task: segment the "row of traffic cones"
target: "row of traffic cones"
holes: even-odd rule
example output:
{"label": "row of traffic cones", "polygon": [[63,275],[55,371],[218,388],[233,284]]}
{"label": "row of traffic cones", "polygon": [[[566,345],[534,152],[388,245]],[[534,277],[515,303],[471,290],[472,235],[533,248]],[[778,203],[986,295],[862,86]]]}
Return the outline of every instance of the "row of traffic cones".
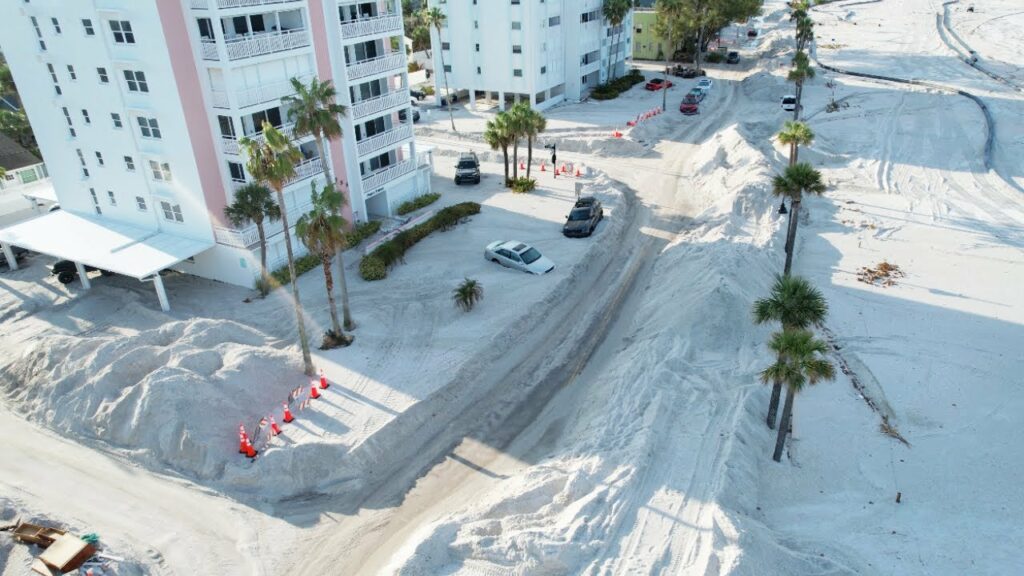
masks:
{"label": "row of traffic cones", "polygon": [[[258,451],[254,447],[245,430],[244,424],[239,426],[239,452],[249,458],[254,458],[258,455]],[[321,396],[320,390],[325,390],[330,387],[323,370],[321,370],[320,375],[319,382],[314,381],[310,387],[310,399],[319,399]],[[263,418],[260,423],[262,427],[269,425],[270,434],[273,438],[283,432],[272,414],[267,418]],[[291,412],[288,403],[286,402],[282,404],[283,410],[283,423],[290,423],[294,421],[295,417]]]}

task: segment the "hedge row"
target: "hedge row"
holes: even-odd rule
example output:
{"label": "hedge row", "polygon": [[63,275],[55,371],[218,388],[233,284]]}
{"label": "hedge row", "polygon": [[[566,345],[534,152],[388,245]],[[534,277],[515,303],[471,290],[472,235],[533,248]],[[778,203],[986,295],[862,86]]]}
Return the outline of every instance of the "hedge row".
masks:
{"label": "hedge row", "polygon": [[635,85],[644,82],[645,78],[641,72],[636,69],[632,69],[630,73],[605,84],[596,87],[591,93],[591,97],[597,100],[608,100],[616,98],[623,92],[627,91]]}
{"label": "hedge row", "polygon": [[382,280],[386,277],[389,270],[396,265],[404,262],[404,254],[414,245],[435,231],[446,231],[452,228],[467,218],[480,212],[480,204],[473,202],[466,202],[442,208],[433,216],[424,222],[406,230],[401,231],[389,240],[382,243],[362,259],[359,269],[361,277],[365,280],[370,281]]}
{"label": "hedge row", "polygon": [[438,200],[442,196],[438,193],[428,193],[414,198],[399,205],[396,211],[399,215],[404,215],[429,205]]}
{"label": "hedge row", "polygon": [[[346,233],[348,248],[354,248],[367,238],[377,233],[381,226],[381,221],[370,221],[357,224],[351,232]],[[295,260],[296,275],[299,276],[321,265],[319,257],[312,254],[307,254]],[[271,276],[275,282],[275,287],[290,284],[290,276],[287,264],[271,272]],[[293,237],[293,243],[299,239]]]}

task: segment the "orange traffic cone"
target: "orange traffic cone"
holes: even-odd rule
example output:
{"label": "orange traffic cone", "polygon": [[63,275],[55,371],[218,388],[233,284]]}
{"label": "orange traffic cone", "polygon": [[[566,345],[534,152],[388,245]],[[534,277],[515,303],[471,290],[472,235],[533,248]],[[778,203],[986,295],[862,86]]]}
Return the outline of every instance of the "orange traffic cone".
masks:
{"label": "orange traffic cone", "polygon": [[245,451],[245,455],[250,458],[256,458],[257,452],[249,441],[246,438]]}
{"label": "orange traffic cone", "polygon": [[577,167],[575,173],[575,177],[579,178],[580,176],[581,178],[581,172],[579,168],[580,167]]}
{"label": "orange traffic cone", "polygon": [[310,395],[312,399],[316,399],[320,398],[320,394],[317,386],[315,384],[311,386],[311,393]]}
{"label": "orange traffic cone", "polygon": [[272,436],[280,435],[281,431],[273,416],[270,416],[269,421],[270,419],[270,428]]}
{"label": "orange traffic cone", "polygon": [[320,374],[320,388],[323,389],[327,389],[329,386],[329,384],[324,373],[323,369],[321,369]]}
{"label": "orange traffic cone", "polygon": [[287,423],[291,423],[294,419],[294,418],[288,407],[287,403],[283,403],[283,422]]}
{"label": "orange traffic cone", "polygon": [[244,428],[244,425],[239,425],[239,435],[240,445],[239,452],[244,454],[246,451],[247,435]]}
{"label": "orange traffic cone", "polygon": [[525,170],[525,163],[522,161],[520,161],[519,169],[521,170]]}
{"label": "orange traffic cone", "polygon": [[543,161],[541,161],[540,166],[540,170],[541,172],[545,172],[546,171],[545,164]]}

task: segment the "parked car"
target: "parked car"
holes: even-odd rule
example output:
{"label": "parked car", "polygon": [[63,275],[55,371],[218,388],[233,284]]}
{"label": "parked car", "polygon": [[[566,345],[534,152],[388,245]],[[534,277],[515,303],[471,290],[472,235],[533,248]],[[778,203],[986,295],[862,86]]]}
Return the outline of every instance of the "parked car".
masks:
{"label": "parked car", "polygon": [[410,89],[410,95],[417,100],[421,101],[426,98],[426,94],[423,90],[415,89]]}
{"label": "parked car", "polygon": [[750,27],[747,31],[747,34],[748,38],[755,38],[758,36],[758,32],[754,29]]}
{"label": "parked car", "polygon": [[554,269],[554,263],[543,255],[535,248],[527,244],[517,241],[494,241],[485,248],[485,259],[495,262],[507,267],[538,275],[544,274]]}
{"label": "parked car", "polygon": [[781,106],[783,110],[793,112],[796,108],[797,100],[795,95],[785,95],[781,100]]}
{"label": "parked car", "polygon": [[[17,246],[11,246],[11,249],[14,255],[16,261],[19,262],[28,254],[28,250]],[[6,270],[8,263],[6,258],[6,254],[0,249],[0,270]]]}
{"label": "parked car", "polygon": [[645,83],[645,89],[649,91],[655,91],[663,89],[671,88],[674,84],[670,81],[668,81],[661,78],[655,78]]}
{"label": "parked car", "polygon": [[[78,273],[74,262],[67,260],[61,260],[51,266],[51,274],[56,275],[59,282],[65,285],[69,284],[78,278]],[[86,272],[100,271],[103,276],[111,276],[115,273],[104,270],[100,270],[96,268],[87,265],[84,267]]]}
{"label": "parked car", "polygon": [[456,171],[454,179],[457,186],[464,182],[468,182],[479,185],[481,178],[478,159],[475,153],[471,152],[460,154],[459,160],[456,166]]}
{"label": "parked car", "polygon": [[702,78],[697,82],[696,87],[702,89],[705,93],[710,92],[713,86],[713,81],[709,78]]}
{"label": "parked car", "polygon": [[567,237],[587,237],[591,235],[599,223],[603,218],[603,207],[598,199],[591,197],[583,197],[578,200],[571,211],[563,228],[563,234]]}
{"label": "parked car", "polygon": [[695,115],[699,114],[699,104],[695,101],[690,101],[684,100],[680,105],[679,109],[682,114],[687,115]]}
{"label": "parked car", "polygon": [[699,102],[702,102],[706,95],[704,91],[700,88],[695,87],[688,92],[686,96],[691,96]]}
{"label": "parked car", "polygon": [[457,93],[453,93],[447,96],[442,96],[438,98],[438,105],[444,107],[442,106],[447,106],[449,96],[453,104],[458,102],[459,98]]}
{"label": "parked car", "polygon": [[738,52],[735,51],[731,51],[727,53],[726,62],[728,64],[738,64],[740,61],[740,56]]}
{"label": "parked car", "polygon": [[410,101],[410,105],[413,107],[418,107],[419,105],[418,101],[414,98],[411,98]]}
{"label": "parked car", "polygon": [[[420,118],[420,113],[418,109],[412,108],[412,119],[413,123],[419,122]],[[405,122],[408,115],[405,109],[399,111],[398,116],[399,114],[399,119],[403,122]]]}
{"label": "parked car", "polygon": [[691,67],[684,67],[681,65],[676,65],[669,69],[668,70],[669,74],[687,79],[705,75],[706,71],[696,69]]}

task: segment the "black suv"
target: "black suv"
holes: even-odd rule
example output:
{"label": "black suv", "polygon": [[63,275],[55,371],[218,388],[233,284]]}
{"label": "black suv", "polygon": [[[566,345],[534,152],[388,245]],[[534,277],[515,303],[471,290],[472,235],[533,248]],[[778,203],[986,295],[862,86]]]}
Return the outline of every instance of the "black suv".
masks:
{"label": "black suv", "polygon": [[603,208],[600,202],[596,198],[590,197],[579,198],[568,217],[563,229],[563,234],[567,237],[587,237],[591,235],[596,228],[598,224],[603,218]]}
{"label": "black suv", "polygon": [[411,96],[417,100],[421,101],[426,98],[426,93],[422,90],[416,89],[410,89],[409,91]]}
{"label": "black suv", "polygon": [[740,56],[738,52],[735,51],[731,51],[727,53],[726,62],[728,64],[738,64],[740,61]]}
{"label": "black suv", "polygon": [[461,155],[457,164],[454,180],[457,185],[467,182],[475,184],[480,183],[481,176],[479,166],[479,162],[475,153],[469,152]]}

